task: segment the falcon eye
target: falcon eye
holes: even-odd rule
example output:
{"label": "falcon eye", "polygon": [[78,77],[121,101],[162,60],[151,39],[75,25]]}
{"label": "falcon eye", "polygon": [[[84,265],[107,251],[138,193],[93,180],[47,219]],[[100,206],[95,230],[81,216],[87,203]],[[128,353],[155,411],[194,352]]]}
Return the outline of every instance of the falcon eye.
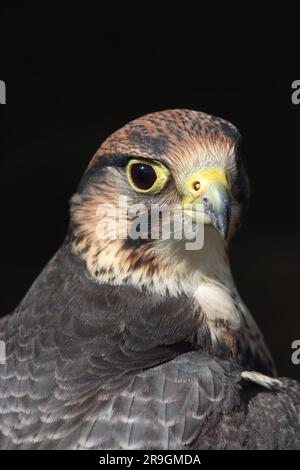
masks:
{"label": "falcon eye", "polygon": [[157,178],[156,172],[155,171],[151,166],[141,163],[136,163],[138,164],[133,164],[130,169],[131,177],[133,182],[137,188],[145,190],[149,190],[154,184]]}
{"label": "falcon eye", "polygon": [[169,177],[169,172],[166,167],[159,163],[160,162],[152,161],[151,162],[142,160],[133,159],[129,161],[126,169],[127,175],[129,182],[135,191],[140,192],[148,193],[152,193],[159,192],[165,185]]}

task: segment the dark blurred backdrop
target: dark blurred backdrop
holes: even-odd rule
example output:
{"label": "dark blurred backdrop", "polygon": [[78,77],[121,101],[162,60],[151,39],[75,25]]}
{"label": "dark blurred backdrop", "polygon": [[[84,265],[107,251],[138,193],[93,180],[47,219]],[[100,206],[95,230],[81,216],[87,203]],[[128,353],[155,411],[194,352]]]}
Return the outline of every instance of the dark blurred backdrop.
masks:
{"label": "dark blurred backdrop", "polygon": [[113,6],[87,16],[73,9],[70,13],[43,11],[25,6],[2,5],[0,35],[1,46],[0,79],[5,80],[7,88],[7,104],[0,106],[0,189],[1,213],[0,314],[7,314],[15,308],[37,275],[62,242],[68,221],[68,201],[92,155],[104,138],[131,119],[152,111],[178,107],[192,108],[221,116],[235,123],[243,134],[245,157],[252,185],[251,207],[244,225],[232,248],[232,263],[236,281],[241,294],[263,331],[276,360],[280,373],[300,379],[300,368],[291,363],[291,342],[300,338],[299,277],[300,254],[299,181],[300,106],[291,104],[292,82],[300,77],[300,69],[298,45],[300,16],[251,16],[201,15],[196,11],[163,11],[149,2],[139,9],[115,2]]}

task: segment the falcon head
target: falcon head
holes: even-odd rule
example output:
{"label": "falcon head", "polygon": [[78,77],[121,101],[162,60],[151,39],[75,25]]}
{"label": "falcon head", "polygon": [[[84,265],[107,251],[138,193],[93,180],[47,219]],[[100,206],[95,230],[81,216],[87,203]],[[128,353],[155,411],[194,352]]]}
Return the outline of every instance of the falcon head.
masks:
{"label": "falcon head", "polygon": [[[197,270],[208,275],[208,271],[219,270],[212,254],[217,252],[226,257],[226,248],[240,223],[242,213],[247,203],[249,192],[248,180],[240,155],[240,136],[236,127],[224,120],[201,112],[175,109],[150,114],[132,121],[106,139],[93,157],[71,202],[71,222],[70,226],[72,250],[84,260],[91,276],[99,281],[121,284],[132,282],[137,285],[157,282],[175,274],[184,279]],[[179,215],[184,217],[185,223],[190,220],[189,237],[198,226],[204,228],[204,243],[199,250],[186,250],[186,236],[178,237],[174,220]],[[104,219],[109,227],[105,236],[99,236],[99,226]],[[170,228],[169,238],[162,234],[166,218]],[[159,217],[150,216],[154,207]],[[137,229],[135,235],[131,236],[133,227]],[[120,207],[123,203],[127,206],[125,211]],[[137,213],[140,217],[137,225]],[[167,209],[166,213],[161,208]]]}

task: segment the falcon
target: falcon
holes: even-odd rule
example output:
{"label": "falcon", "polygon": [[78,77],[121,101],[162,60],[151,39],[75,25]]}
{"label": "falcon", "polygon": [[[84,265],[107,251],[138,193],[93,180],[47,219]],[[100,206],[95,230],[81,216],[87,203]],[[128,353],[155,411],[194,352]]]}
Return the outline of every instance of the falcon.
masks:
{"label": "falcon", "polygon": [[[272,359],[259,328],[238,294],[230,269],[229,245],[241,222],[249,199],[249,184],[240,149],[240,135],[235,126],[224,120],[201,112],[175,109],[150,114],[131,122],[107,138],[93,157],[70,203],[70,224],[64,243],[36,280],[16,310],[0,321],[0,338],[5,348],[5,360],[0,363],[0,448],[6,449],[300,449],[300,385],[286,377],[278,379]],[[192,228],[203,227],[203,245],[197,250],[187,250],[186,238],[173,236],[172,223],[169,237],[151,236],[162,232],[163,216],[150,220],[141,237],[129,236],[137,217],[129,210],[119,218],[111,215],[119,211],[120,197],[126,198],[129,209],[142,205],[147,212],[153,205],[169,207],[171,222],[179,212]],[[100,208],[111,207],[110,216],[120,236],[99,236]]]}

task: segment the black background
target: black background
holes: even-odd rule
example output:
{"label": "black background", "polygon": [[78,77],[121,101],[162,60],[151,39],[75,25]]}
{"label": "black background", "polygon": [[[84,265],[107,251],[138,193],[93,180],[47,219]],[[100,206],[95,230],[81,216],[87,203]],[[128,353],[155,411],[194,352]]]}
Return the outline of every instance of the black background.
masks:
{"label": "black background", "polygon": [[299,277],[300,251],[299,189],[299,130],[300,106],[291,104],[292,82],[300,77],[299,52],[298,48],[300,16],[244,16],[205,14],[191,8],[176,10],[175,4],[166,11],[149,1],[139,8],[115,2],[112,7],[87,14],[73,9],[69,13],[49,11],[17,5],[2,6],[0,21],[0,79],[5,80],[7,88],[7,104],[0,107],[0,187],[1,215],[0,312],[5,315],[16,306],[37,275],[62,242],[68,221],[68,201],[92,155],[104,138],[131,119],[152,111],[181,107],[200,110],[224,117],[236,124],[244,136],[245,159],[252,185],[252,199],[247,219],[232,248],[232,265],[239,290],[263,331],[276,360],[280,374],[300,379],[300,368],[291,364],[291,342],[300,338]]}

